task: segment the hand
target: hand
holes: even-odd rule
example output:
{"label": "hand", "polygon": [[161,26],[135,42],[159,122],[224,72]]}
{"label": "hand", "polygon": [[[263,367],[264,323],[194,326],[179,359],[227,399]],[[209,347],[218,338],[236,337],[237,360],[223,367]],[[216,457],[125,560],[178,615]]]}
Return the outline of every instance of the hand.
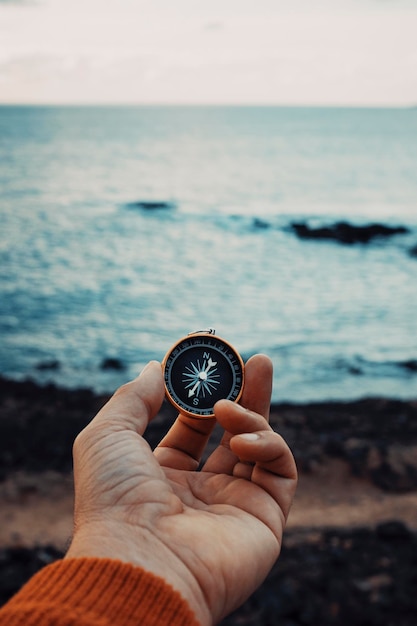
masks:
{"label": "hand", "polygon": [[[157,414],[164,396],[163,378],[160,363],[151,362],[137,379],[120,388],[94,419],[78,436],[74,445],[75,512],[74,538],[66,557],[92,556],[119,559],[141,567],[163,578],[183,595],[203,626],[215,623],[236,608],[261,584],[279,555],[284,527],[296,487],[297,473],[294,459],[284,440],[270,428],[268,421],[272,374],[272,364],[266,356],[256,355],[246,363],[246,380],[240,406],[224,399],[215,405],[215,419],[197,420],[180,415],[153,453],[142,436],[150,420]],[[200,470],[196,470],[217,419],[225,431],[221,442]]]}

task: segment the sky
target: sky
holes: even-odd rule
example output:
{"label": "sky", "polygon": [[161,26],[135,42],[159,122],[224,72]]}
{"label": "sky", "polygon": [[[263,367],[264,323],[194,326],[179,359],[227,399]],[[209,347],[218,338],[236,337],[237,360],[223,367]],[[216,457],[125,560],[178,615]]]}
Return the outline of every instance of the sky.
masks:
{"label": "sky", "polygon": [[290,105],[403,106],[417,105],[417,0],[0,0],[0,103],[71,103],[192,104],[267,104]]}

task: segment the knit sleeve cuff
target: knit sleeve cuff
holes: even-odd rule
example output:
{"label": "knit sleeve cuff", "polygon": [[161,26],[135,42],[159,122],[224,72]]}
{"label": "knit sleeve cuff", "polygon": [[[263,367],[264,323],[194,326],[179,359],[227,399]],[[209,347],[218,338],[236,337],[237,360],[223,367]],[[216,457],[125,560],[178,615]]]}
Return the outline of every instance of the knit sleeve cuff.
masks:
{"label": "knit sleeve cuff", "polygon": [[76,558],[57,561],[38,572],[0,612],[0,624],[11,626],[68,626],[76,624],[80,626],[136,626],[140,624],[148,626],[199,626],[194,614],[182,596],[161,578],[129,564],[114,560],[91,558]]}

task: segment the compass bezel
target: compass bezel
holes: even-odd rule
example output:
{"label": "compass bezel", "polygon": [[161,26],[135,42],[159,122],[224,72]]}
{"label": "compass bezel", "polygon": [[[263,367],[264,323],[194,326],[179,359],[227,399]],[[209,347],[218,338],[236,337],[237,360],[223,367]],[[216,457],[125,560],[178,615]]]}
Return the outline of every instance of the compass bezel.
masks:
{"label": "compass bezel", "polygon": [[[165,389],[167,398],[174,407],[181,413],[190,417],[205,419],[214,417],[213,405],[219,400],[225,398],[238,403],[243,391],[244,381],[244,363],[238,352],[229,342],[218,336],[213,331],[193,333],[180,339],[169,349],[162,362]],[[198,363],[198,367],[193,365],[190,359],[187,369],[190,373],[184,372],[184,357],[189,352],[193,355],[194,363]],[[226,393],[215,394],[217,384],[227,387]],[[210,369],[217,365],[219,361],[213,361],[208,355],[213,353],[218,356],[212,357],[220,360],[219,368]],[[179,376],[186,377],[186,381],[182,378],[180,384],[178,380]],[[203,406],[198,406],[200,399],[203,400]],[[205,371],[197,371],[203,368],[203,362],[205,366]],[[190,394],[190,399],[185,397],[186,393]],[[208,371],[207,376],[201,376]],[[196,396],[200,396],[196,403]],[[197,358],[200,350],[201,356]],[[218,383],[215,378],[219,378]],[[195,395],[193,391],[198,391]]]}

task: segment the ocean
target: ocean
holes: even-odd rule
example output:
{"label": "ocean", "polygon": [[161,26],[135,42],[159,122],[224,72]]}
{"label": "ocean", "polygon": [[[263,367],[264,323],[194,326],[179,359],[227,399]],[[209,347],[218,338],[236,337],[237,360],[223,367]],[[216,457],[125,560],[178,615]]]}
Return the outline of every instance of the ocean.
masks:
{"label": "ocean", "polygon": [[[161,360],[169,347],[185,334],[210,327],[236,347],[245,359],[257,352],[267,353],[274,362],[274,401],[350,400],[366,396],[417,398],[417,109],[377,109],[252,107],[94,107],[1,106],[0,115],[0,372],[6,377],[109,392],[138,373],[149,359]],[[399,232],[359,238],[373,223],[388,228],[403,227]],[[354,240],[334,236],[347,227]]]}

